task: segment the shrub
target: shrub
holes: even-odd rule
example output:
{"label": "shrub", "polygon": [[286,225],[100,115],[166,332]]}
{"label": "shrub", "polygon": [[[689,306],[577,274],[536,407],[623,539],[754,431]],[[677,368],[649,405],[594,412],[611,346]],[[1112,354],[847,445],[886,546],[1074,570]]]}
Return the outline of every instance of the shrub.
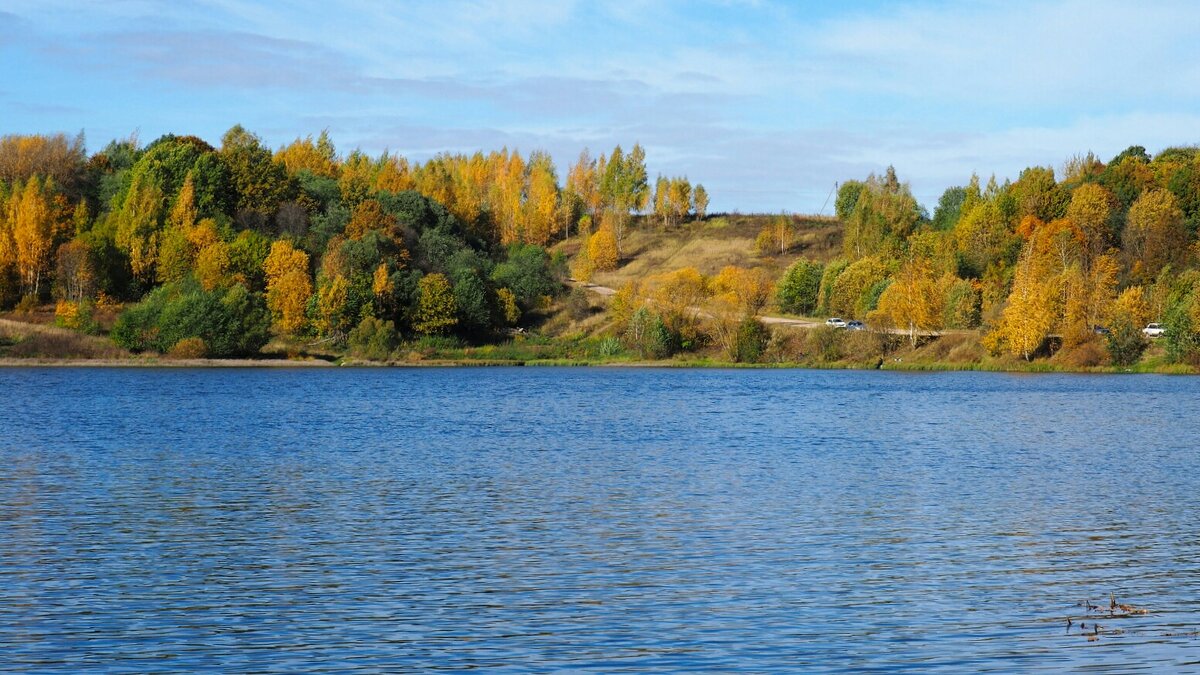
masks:
{"label": "shrub", "polygon": [[597,355],[601,357],[610,357],[615,356],[621,353],[622,349],[620,341],[614,337],[605,337],[597,344],[596,351]]}
{"label": "shrub", "polygon": [[1141,331],[1129,321],[1122,321],[1111,328],[1111,332],[1107,337],[1107,350],[1114,365],[1121,366],[1127,366],[1137,362],[1148,345],[1147,341]]}
{"label": "shrub", "polygon": [[822,362],[831,362],[840,360],[843,355],[843,348],[844,330],[825,326],[820,326],[809,330],[807,337],[808,347],[807,351]]}
{"label": "shrub", "polygon": [[568,295],[566,299],[566,309],[572,320],[579,321],[584,319],[591,315],[592,309],[587,291],[581,288],[574,288]]}
{"label": "shrub", "polygon": [[90,301],[75,302],[61,300],[56,303],[55,324],[60,327],[74,330],[91,335],[100,333],[100,326],[94,316],[95,305]]}
{"label": "shrub", "polygon": [[747,317],[739,323],[735,338],[733,360],[737,362],[755,363],[761,359],[770,338],[770,331],[757,318]]}
{"label": "shrub", "polygon": [[208,355],[216,357],[242,356],[257,353],[269,339],[270,317],[261,294],[251,293],[239,284],[227,289],[204,290],[192,278],[184,281],[166,285],[152,292],[141,302],[129,308],[118,319],[110,336],[116,344],[136,352],[150,350],[166,353],[179,342],[187,338],[200,338],[204,342]]}
{"label": "shrub", "polygon": [[31,314],[37,310],[40,305],[39,301],[36,295],[29,294],[22,297],[14,309],[15,312],[19,314]]}
{"label": "shrub", "polygon": [[374,317],[368,316],[361,321],[358,326],[349,333],[348,342],[351,354],[357,357],[370,360],[381,361],[387,360],[399,344],[398,335],[393,321],[383,321]]}
{"label": "shrub", "polygon": [[168,355],[173,358],[180,359],[195,359],[204,358],[207,353],[207,347],[202,339],[197,337],[192,337],[183,339],[178,342],[169,350]]}
{"label": "shrub", "polygon": [[640,307],[632,316],[626,329],[624,342],[631,349],[636,351],[644,358],[652,358],[659,359],[669,357],[677,348],[677,337],[669,331],[659,315],[644,307]]}

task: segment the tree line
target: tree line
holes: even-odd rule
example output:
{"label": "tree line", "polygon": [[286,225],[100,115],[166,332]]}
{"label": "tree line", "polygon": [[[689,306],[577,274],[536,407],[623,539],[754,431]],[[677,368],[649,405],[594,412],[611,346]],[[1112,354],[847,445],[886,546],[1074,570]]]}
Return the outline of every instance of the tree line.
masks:
{"label": "tree line", "polygon": [[[92,311],[97,304],[128,305],[111,332],[115,341],[134,350],[181,351],[218,355],[253,354],[273,335],[384,344],[406,336],[453,335],[472,340],[490,340],[548,303],[567,274],[565,260],[548,254],[547,246],[582,231],[619,249],[632,214],[649,206],[651,194],[642,147],[617,148],[594,159],[584,150],[561,185],[553,160],[544,151],[442,154],[420,163],[386,152],[374,157],[357,150],[340,156],[327,133],[301,138],[273,152],[254,134],[237,125],[224,134],[218,148],[195,136],[165,135],[143,146],[136,137],[112,142],[89,156],[82,135],[13,135],[0,138],[0,310],[57,300],[59,320],[72,327],[93,328]],[[708,202],[702,187],[678,178],[666,181],[673,194],[661,197],[675,219]]]}

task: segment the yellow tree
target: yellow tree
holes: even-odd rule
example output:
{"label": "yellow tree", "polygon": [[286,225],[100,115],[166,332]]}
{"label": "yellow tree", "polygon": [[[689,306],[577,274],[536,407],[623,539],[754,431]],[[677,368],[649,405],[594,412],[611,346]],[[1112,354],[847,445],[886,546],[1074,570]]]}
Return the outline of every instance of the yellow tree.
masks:
{"label": "yellow tree", "polygon": [[694,267],[688,267],[652,277],[648,282],[653,288],[653,303],[658,310],[667,328],[689,340],[695,338],[698,308],[705,302],[709,295],[707,279]]}
{"label": "yellow tree", "polygon": [[1087,263],[1089,264],[1108,249],[1112,242],[1111,219],[1118,204],[1116,198],[1104,187],[1095,183],[1085,183],[1074,190],[1067,211],[1067,218],[1078,227],[1083,239]]}
{"label": "yellow tree", "polygon": [[154,278],[158,255],[160,221],[163,199],[162,191],[153,181],[143,178],[144,174],[139,174],[133,181],[125,200],[116,215],[116,244],[129,255],[132,270],[137,279],[147,282]]}
{"label": "yellow tree", "polygon": [[8,206],[9,238],[11,249],[9,257],[15,264],[25,291],[36,296],[40,293],[41,285],[49,270],[54,239],[54,214],[40,179],[35,176],[22,186],[16,185]]}
{"label": "yellow tree", "polygon": [[709,197],[707,192],[703,185],[697,184],[693,191],[693,201],[696,218],[702,220],[706,217],[709,201]]}
{"label": "yellow tree", "polygon": [[1002,315],[1000,331],[1011,352],[1030,360],[1050,332],[1057,314],[1055,310],[1056,289],[1052,283],[1048,283],[1032,253],[1027,249],[1023,254],[1016,268],[1012,291]]}
{"label": "yellow tree", "polygon": [[555,231],[558,196],[557,179],[553,163],[549,155],[543,152],[536,152],[531,155],[529,160],[527,193],[524,205],[525,235],[525,242],[546,246]]}
{"label": "yellow tree", "polygon": [[401,156],[395,156],[384,153],[380,158],[377,164],[378,169],[374,181],[373,187],[377,191],[396,193],[415,189],[415,182],[407,159]]}
{"label": "yellow tree", "polygon": [[196,259],[196,275],[203,288],[210,291],[228,284],[229,280],[230,260],[229,247],[225,242],[218,240],[200,250]]}
{"label": "yellow tree", "polygon": [[744,317],[753,317],[766,305],[774,291],[773,279],[761,268],[746,269],[735,266],[726,266],[712,279],[712,287],[715,292],[721,294],[730,294],[737,308]]}
{"label": "yellow tree", "polygon": [[610,271],[616,269],[618,262],[618,253],[616,236],[612,228],[607,226],[603,226],[589,238],[587,252],[588,261],[592,270],[599,271]]}
{"label": "yellow tree", "polygon": [[287,334],[293,334],[301,330],[306,322],[305,312],[312,293],[312,284],[309,272],[309,258],[307,253],[296,249],[287,240],[280,240],[273,243],[269,254],[264,264],[264,271],[267,281],[267,303],[272,313],[276,329]]}
{"label": "yellow tree", "polygon": [[289,145],[276,152],[274,157],[275,161],[284,164],[289,174],[293,175],[301,170],[306,170],[317,176],[336,179],[338,175],[338,166],[334,147],[329,138],[327,131],[322,131],[315,144],[311,135],[303,139],[298,138]]}
{"label": "yellow tree", "polygon": [[443,274],[435,273],[423,276],[419,283],[419,297],[414,328],[422,334],[431,335],[443,334],[457,324],[457,305],[451,284]]}
{"label": "yellow tree", "polygon": [[908,331],[911,344],[915,348],[920,332],[940,330],[943,322],[945,293],[935,279],[929,261],[918,256],[908,260],[901,268],[893,281],[883,292],[879,299],[877,312],[888,320],[891,325]]}
{"label": "yellow tree", "polygon": [[1130,208],[1124,233],[1124,252],[1127,256],[1130,275],[1134,280],[1146,281],[1154,279],[1164,266],[1178,262],[1186,252],[1188,235],[1182,212],[1176,203],[1174,195],[1166,189],[1152,189],[1142,193]]}

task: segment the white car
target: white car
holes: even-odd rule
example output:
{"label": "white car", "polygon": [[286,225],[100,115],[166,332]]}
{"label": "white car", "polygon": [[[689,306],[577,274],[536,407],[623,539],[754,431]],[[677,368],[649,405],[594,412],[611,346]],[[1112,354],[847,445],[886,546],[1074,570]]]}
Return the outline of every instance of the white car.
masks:
{"label": "white car", "polygon": [[1159,323],[1149,323],[1142,331],[1147,337],[1154,338],[1160,337],[1164,334],[1164,330]]}
{"label": "white car", "polygon": [[847,324],[842,318],[837,317],[833,317],[826,320],[825,325],[836,328],[845,328]]}

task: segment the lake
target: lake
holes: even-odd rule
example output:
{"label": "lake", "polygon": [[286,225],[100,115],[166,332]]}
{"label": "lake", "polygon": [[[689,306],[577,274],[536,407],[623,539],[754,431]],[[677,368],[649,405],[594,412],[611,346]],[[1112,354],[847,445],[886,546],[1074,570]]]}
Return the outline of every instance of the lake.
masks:
{"label": "lake", "polygon": [[[27,672],[220,670],[238,672],[450,670],[624,670],[985,671],[1097,669],[1162,671],[1200,668],[1200,462],[1200,378],[835,371],[614,369],[9,369],[0,373],[0,670]],[[1111,594],[1149,614],[1102,621],[1099,638],[1078,630],[1085,600],[1108,609]]]}

